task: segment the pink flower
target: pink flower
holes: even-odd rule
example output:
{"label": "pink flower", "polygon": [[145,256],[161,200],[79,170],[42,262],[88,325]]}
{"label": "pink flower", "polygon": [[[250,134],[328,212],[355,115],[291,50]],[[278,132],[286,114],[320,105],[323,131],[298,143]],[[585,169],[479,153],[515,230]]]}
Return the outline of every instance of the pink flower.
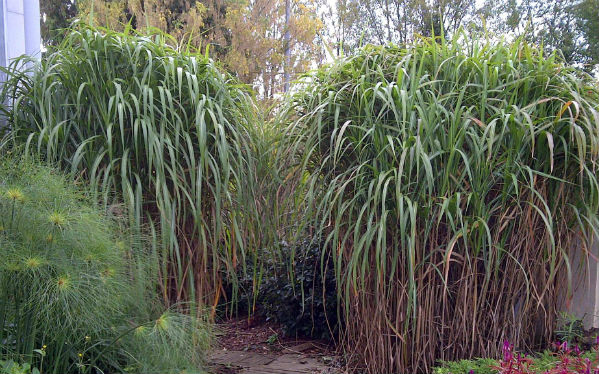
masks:
{"label": "pink flower", "polygon": [[513,346],[510,344],[508,340],[505,340],[503,344],[503,359],[505,362],[509,362],[512,361],[513,357],[512,350]]}

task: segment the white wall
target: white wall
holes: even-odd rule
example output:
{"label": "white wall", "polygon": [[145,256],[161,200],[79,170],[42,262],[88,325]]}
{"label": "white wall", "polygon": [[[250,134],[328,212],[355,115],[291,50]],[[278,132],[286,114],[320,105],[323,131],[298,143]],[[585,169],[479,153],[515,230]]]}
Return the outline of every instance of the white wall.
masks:
{"label": "white wall", "polygon": [[589,249],[590,253],[584,253],[576,245],[577,249],[573,254],[571,260],[574,286],[572,299],[567,304],[562,306],[562,309],[582,319],[585,329],[599,328],[599,268],[597,260],[599,257],[599,240]]}
{"label": "white wall", "polygon": [[23,54],[27,54],[39,57],[41,44],[40,31],[40,19],[39,0],[0,0],[0,65],[6,66],[11,60]]}

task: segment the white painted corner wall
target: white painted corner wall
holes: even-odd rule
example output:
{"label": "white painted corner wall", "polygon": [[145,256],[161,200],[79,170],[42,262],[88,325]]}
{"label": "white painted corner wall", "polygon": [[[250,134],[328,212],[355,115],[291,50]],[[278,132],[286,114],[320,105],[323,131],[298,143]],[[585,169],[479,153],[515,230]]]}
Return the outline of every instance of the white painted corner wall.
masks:
{"label": "white painted corner wall", "polygon": [[595,240],[588,253],[583,252],[578,245],[572,256],[571,261],[572,268],[573,290],[572,298],[563,305],[561,309],[582,319],[585,329],[594,329],[599,328],[599,268],[598,264],[599,254],[599,240]]}
{"label": "white painted corner wall", "polygon": [[40,28],[40,15],[39,0],[0,0],[0,65],[7,66],[11,60],[24,54],[26,54],[36,57],[40,56],[41,43]]}

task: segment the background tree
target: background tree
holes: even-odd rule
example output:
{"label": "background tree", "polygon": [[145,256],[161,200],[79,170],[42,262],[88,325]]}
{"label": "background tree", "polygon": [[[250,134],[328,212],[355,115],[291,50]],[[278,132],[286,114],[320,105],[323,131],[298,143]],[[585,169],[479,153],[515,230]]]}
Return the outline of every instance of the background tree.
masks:
{"label": "background tree", "polygon": [[[209,48],[211,56],[220,61],[244,82],[252,85],[262,97],[272,97],[282,91],[286,64],[291,78],[308,69],[326,62],[325,51],[331,46],[334,54],[348,53],[362,44],[411,43],[417,35],[444,35],[449,38],[459,27],[477,30],[484,29],[495,35],[522,36],[535,43],[544,45],[548,53],[559,49],[567,62],[582,66],[591,71],[599,62],[599,0],[485,0],[482,6],[475,0],[336,0],[331,8],[331,2],[326,0],[289,0],[290,18],[285,20],[286,0],[40,0],[42,15],[42,36],[45,44],[56,44],[63,38],[58,29],[66,28],[74,17],[93,18],[95,24],[121,31],[128,23],[135,29],[145,32],[156,29],[169,33],[180,42],[196,48]],[[285,41],[285,33],[289,32],[290,44]],[[285,60],[285,50],[289,51],[289,62]]]}
{"label": "background tree", "polygon": [[195,46],[202,46],[201,33],[207,8],[201,1],[159,0],[79,0],[79,12],[81,17],[87,19],[96,24],[116,30],[122,30],[129,22],[132,27],[140,31],[145,32],[155,29],[168,33],[180,41],[185,38]]}
{"label": "background tree", "polygon": [[585,62],[589,68],[595,67],[596,69],[599,62],[599,0],[583,0],[574,9],[577,21],[577,29],[584,41],[582,47],[584,52]]}
{"label": "background tree", "polygon": [[[315,42],[317,34],[322,25],[316,11],[317,2],[313,0],[293,0],[289,2],[291,9],[289,20],[285,20],[285,0],[215,0],[193,1],[169,0],[80,0],[79,6],[81,17],[90,17],[97,24],[115,29],[123,29],[128,22],[134,28],[145,32],[157,29],[168,33],[177,39],[196,48],[210,47],[210,53],[245,83],[253,85],[259,94],[265,97],[272,97],[283,89],[284,55],[286,48],[290,50],[289,71],[291,77],[307,70],[318,48]],[[284,39],[285,31],[289,31],[290,41],[288,46]]]}
{"label": "background tree", "polygon": [[43,42],[47,45],[56,44],[61,41],[63,37],[60,30],[68,27],[72,18],[74,18],[77,14],[77,7],[74,0],[40,0],[40,10],[42,18],[41,27],[41,34]]}
{"label": "background tree", "polygon": [[548,53],[559,50],[568,64],[576,64],[590,71],[599,64],[599,0],[486,0],[481,4],[475,0],[336,0],[337,20],[331,23],[334,33],[332,40],[337,46],[337,53],[342,44],[346,52],[361,44],[384,44],[388,42],[399,44],[409,44],[416,35],[444,35],[449,38],[459,27],[465,27],[469,30],[484,30],[495,36],[523,37],[530,42],[543,45]]}
{"label": "background tree", "polygon": [[570,1],[558,0],[487,0],[484,8],[489,21],[489,29],[493,32],[512,35],[514,37],[522,36],[529,41],[538,44],[542,44],[548,52],[559,50],[566,62],[572,64],[576,64],[590,71],[599,63],[599,0],[574,0]]}
{"label": "background tree", "polygon": [[291,12],[288,22],[285,21],[285,0],[255,0],[238,3],[228,9],[226,20],[227,29],[231,31],[231,46],[225,58],[225,64],[238,74],[242,81],[253,85],[262,96],[270,97],[283,90],[283,84],[286,43],[284,38],[287,30],[290,35],[290,43],[288,47],[290,51],[290,61],[289,72],[292,78],[298,74],[309,69],[313,56],[318,54],[318,46],[316,42],[317,34],[323,25],[317,15],[316,8],[317,3],[312,0],[290,0]]}
{"label": "background tree", "polygon": [[337,0],[337,6],[338,22],[337,26],[338,38],[345,45],[346,49],[352,49],[358,45],[367,43],[380,44],[391,42],[398,44],[406,44],[412,41],[415,35],[450,35],[476,13],[475,0]]}

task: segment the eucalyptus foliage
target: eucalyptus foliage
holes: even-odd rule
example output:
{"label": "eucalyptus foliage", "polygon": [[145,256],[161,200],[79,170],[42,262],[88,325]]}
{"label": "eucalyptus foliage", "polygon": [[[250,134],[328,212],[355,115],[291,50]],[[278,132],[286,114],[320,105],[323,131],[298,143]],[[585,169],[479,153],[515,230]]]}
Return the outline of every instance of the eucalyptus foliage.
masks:
{"label": "eucalyptus foliage", "polygon": [[348,353],[370,373],[429,372],[435,361],[477,356],[487,357],[497,355],[505,338],[524,350],[551,340],[558,305],[570,296],[572,273],[580,270],[569,259],[575,246],[585,254],[597,230],[598,188],[596,176],[599,147],[598,88],[591,78],[564,64],[557,58],[521,41],[493,43],[458,33],[452,42],[421,38],[411,47],[369,47],[306,76],[281,113],[281,120],[289,123],[286,149],[298,149],[299,179],[306,178],[300,206],[309,206],[306,227],[324,238],[334,257],[338,289],[345,321],[343,341]]}
{"label": "eucalyptus foliage", "polygon": [[209,57],[181,47],[171,47],[172,41],[167,35],[142,36],[129,30],[119,33],[77,24],[58,47],[51,47],[39,64],[25,59],[14,61],[2,94],[7,104],[8,144],[26,145],[27,151],[70,172],[75,177],[82,177],[90,182],[93,200],[99,200],[107,210],[123,210],[119,203],[123,201],[134,234],[140,235],[147,227],[155,236],[154,249],[159,259],[160,293],[168,301],[196,300],[216,305],[221,295],[221,271],[231,276],[234,284],[238,257],[244,258],[248,235],[242,233],[245,222],[255,216],[252,187],[254,165],[249,140],[258,121],[250,95],[230,76],[221,72]]}
{"label": "eucalyptus foliage", "polygon": [[0,360],[12,360],[30,365],[45,373],[134,372],[146,373],[176,372],[184,369],[198,371],[210,339],[209,330],[200,319],[166,309],[155,293],[150,254],[131,249],[142,245],[124,239],[115,219],[108,218],[92,207],[86,195],[55,171],[3,155],[0,164],[0,290]]}

